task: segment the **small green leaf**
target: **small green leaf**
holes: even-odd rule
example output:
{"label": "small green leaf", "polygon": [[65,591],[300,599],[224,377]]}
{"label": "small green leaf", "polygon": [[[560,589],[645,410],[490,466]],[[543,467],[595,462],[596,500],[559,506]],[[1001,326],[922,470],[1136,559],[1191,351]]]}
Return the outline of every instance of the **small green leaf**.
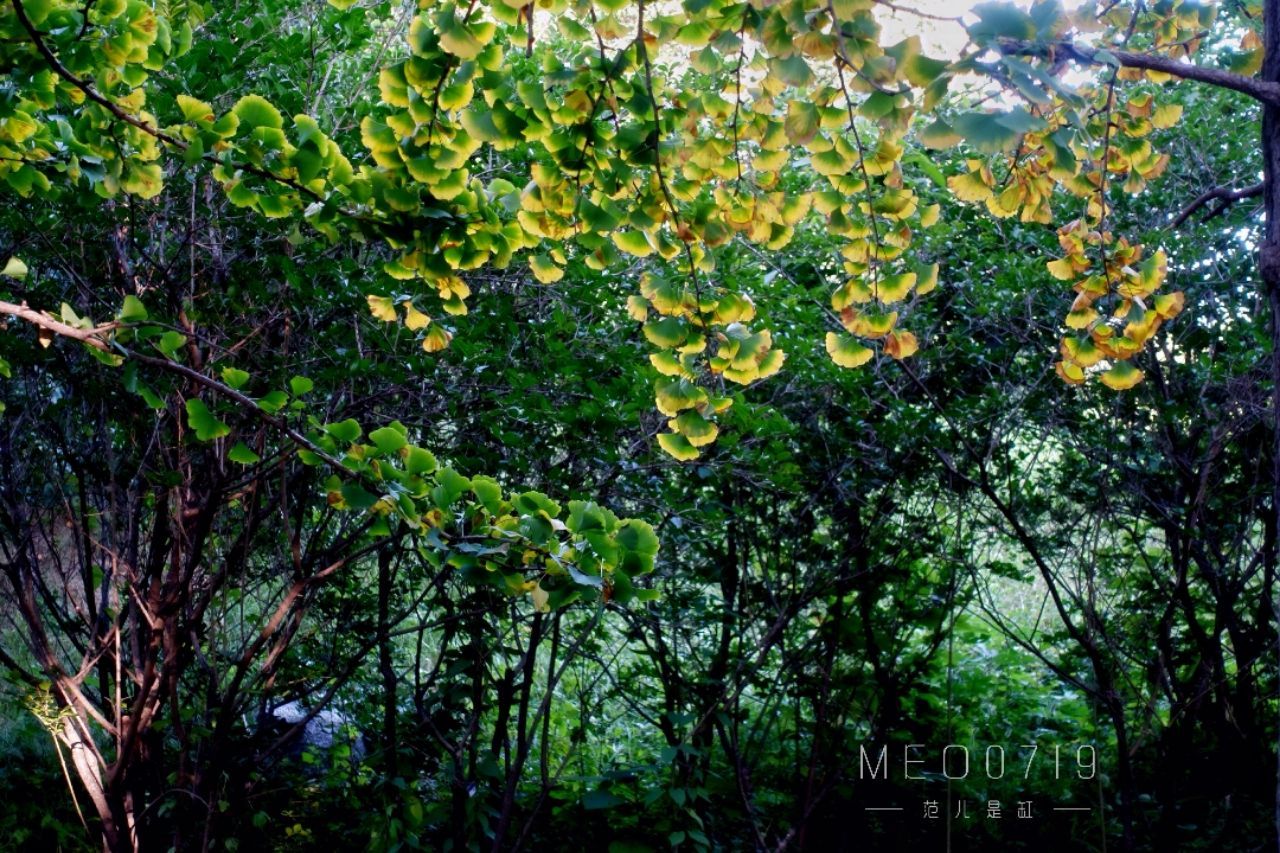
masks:
{"label": "small green leaf", "polygon": [[313,390],[314,384],[312,380],[304,376],[296,376],[290,379],[290,387],[292,395],[296,397],[302,396]]}
{"label": "small green leaf", "polygon": [[405,468],[411,474],[419,475],[430,473],[437,468],[437,460],[431,452],[417,446],[410,446],[405,459]]}
{"label": "small green leaf", "polygon": [[282,390],[275,390],[265,395],[257,400],[257,404],[259,408],[269,413],[274,414],[280,411],[286,404],[288,400],[287,396]]}
{"label": "small green leaf", "polygon": [[241,390],[247,383],[250,377],[249,373],[243,370],[228,366],[222,369],[221,374],[224,382],[234,390]]}
{"label": "small green leaf", "polygon": [[186,344],[187,338],[183,335],[175,331],[166,331],[154,345],[161,352],[168,358],[172,360],[176,360],[176,352]]}
{"label": "small green leaf", "polygon": [[141,301],[135,296],[131,294],[124,298],[123,305],[119,315],[119,321],[127,323],[145,322],[149,316],[147,310]]}
{"label": "small green leaf", "polygon": [[232,461],[241,464],[248,465],[255,464],[260,461],[260,457],[243,442],[237,442],[228,452],[228,458]]}
{"label": "small green leaf", "polygon": [[404,435],[396,429],[388,426],[373,431],[369,434],[369,438],[382,453],[390,455],[394,454],[407,445],[407,441]]}
{"label": "small green leaf", "polygon": [[362,430],[358,422],[353,419],[347,419],[341,422],[328,424],[324,427],[326,432],[338,441],[350,444],[354,442],[360,437]]}
{"label": "small green leaf", "polygon": [[370,493],[359,484],[354,482],[347,482],[342,485],[341,493],[345,502],[351,507],[357,509],[366,510],[377,504],[378,498]]}
{"label": "small green leaf", "polygon": [[224,436],[230,433],[230,428],[219,420],[212,414],[203,401],[198,398],[192,398],[186,402],[186,407],[189,425],[196,433],[197,438],[202,441],[210,441]]}
{"label": "small green leaf", "polygon": [[236,115],[244,129],[251,129],[259,127],[278,129],[283,128],[283,120],[279,111],[265,99],[257,95],[245,95],[234,106],[232,112]]}

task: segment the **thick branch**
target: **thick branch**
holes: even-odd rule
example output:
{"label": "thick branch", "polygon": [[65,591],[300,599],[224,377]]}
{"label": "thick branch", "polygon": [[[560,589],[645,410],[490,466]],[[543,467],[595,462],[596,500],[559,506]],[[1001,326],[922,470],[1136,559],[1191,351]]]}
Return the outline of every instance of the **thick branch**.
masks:
{"label": "thick branch", "polygon": [[1046,45],[1010,40],[1001,40],[1000,49],[1005,54],[1040,56],[1069,60],[1088,65],[1111,65],[1113,57],[1121,66],[1166,73],[1184,79],[1191,80],[1241,92],[1265,104],[1280,106],[1280,83],[1266,81],[1225,71],[1184,62],[1165,56],[1116,50],[1106,50],[1079,45],[1069,41],[1060,41]]}
{"label": "thick branch", "polygon": [[25,302],[20,305],[0,300],[0,315],[6,315],[25,320],[37,326],[44,332],[74,339],[100,350],[109,352],[110,346],[102,337],[116,328],[118,324],[113,322],[86,329],[76,327],[61,321],[46,313],[29,308]]}
{"label": "thick branch", "polygon": [[1235,202],[1250,198],[1261,196],[1264,188],[1263,182],[1236,190],[1226,187],[1216,187],[1201,194],[1184,207],[1174,220],[1170,223],[1169,228],[1176,229],[1189,219],[1196,211],[1213,201],[1217,200],[1221,202],[1205,215],[1203,222],[1211,219],[1223,213],[1229,206]]}

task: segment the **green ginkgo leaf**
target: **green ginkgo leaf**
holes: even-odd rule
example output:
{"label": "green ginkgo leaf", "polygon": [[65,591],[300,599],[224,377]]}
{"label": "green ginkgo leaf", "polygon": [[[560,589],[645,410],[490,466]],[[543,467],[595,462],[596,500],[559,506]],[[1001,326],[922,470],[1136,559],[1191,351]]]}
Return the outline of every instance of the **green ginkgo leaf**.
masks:
{"label": "green ginkgo leaf", "polygon": [[663,451],[679,461],[689,461],[699,458],[700,452],[690,443],[686,437],[678,433],[660,433],[657,437],[659,445]]}
{"label": "green ginkgo leaf", "polygon": [[209,441],[226,436],[230,433],[230,428],[215,417],[203,401],[198,398],[191,398],[185,405],[188,416],[188,424],[195,432],[197,438],[201,441]]}

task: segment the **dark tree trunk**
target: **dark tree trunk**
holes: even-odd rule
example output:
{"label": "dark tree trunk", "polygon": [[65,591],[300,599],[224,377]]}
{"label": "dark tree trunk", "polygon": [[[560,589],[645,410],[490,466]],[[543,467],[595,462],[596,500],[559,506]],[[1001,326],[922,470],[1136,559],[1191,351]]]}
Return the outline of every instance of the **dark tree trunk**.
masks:
{"label": "dark tree trunk", "polygon": [[[1276,186],[1280,173],[1280,107],[1264,103],[1261,140],[1264,168],[1264,200],[1265,234],[1260,253],[1260,273],[1270,312],[1272,395],[1272,458],[1271,511],[1280,520],[1280,187]],[[1262,75],[1263,81],[1280,82],[1280,0],[1264,0],[1264,56]],[[1278,748],[1275,817],[1278,850],[1280,848],[1280,748]],[[1280,602],[1273,602],[1276,618],[1280,622]],[[1280,665],[1280,645],[1275,651]]]}

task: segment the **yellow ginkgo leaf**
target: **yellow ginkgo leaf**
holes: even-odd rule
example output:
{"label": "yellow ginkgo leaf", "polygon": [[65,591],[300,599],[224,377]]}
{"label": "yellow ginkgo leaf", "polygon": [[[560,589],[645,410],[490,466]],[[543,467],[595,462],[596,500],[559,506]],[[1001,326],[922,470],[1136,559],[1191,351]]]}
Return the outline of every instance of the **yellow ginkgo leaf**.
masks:
{"label": "yellow ginkgo leaf", "polygon": [[406,328],[413,330],[424,328],[431,323],[431,318],[426,314],[416,309],[411,302],[405,302],[405,308],[406,312],[405,323]]}
{"label": "yellow ginkgo leaf", "polygon": [[1098,312],[1091,307],[1086,307],[1082,309],[1069,312],[1065,319],[1065,323],[1069,328],[1076,329],[1085,329],[1099,317]]}
{"label": "yellow ginkgo leaf", "polygon": [[684,436],[690,445],[697,447],[705,446],[715,441],[719,431],[718,425],[705,419],[702,414],[695,410],[687,410],[668,422],[669,428],[678,432]]}
{"label": "yellow ginkgo leaf", "polygon": [[1183,109],[1182,105],[1169,103],[1161,105],[1155,109],[1151,117],[1151,122],[1154,127],[1160,129],[1166,129],[1171,127],[1179,121],[1182,115]]}
{"label": "yellow ginkgo leaf", "polygon": [[847,368],[857,368],[867,363],[874,355],[874,350],[862,344],[854,338],[847,336],[840,335],[834,332],[827,332],[825,343],[828,354],[837,365]]}
{"label": "yellow ginkgo leaf", "polygon": [[368,305],[373,316],[385,322],[396,322],[398,318],[395,310],[393,300],[389,297],[372,295],[368,295],[367,298]]}
{"label": "yellow ginkgo leaf", "polygon": [[1069,281],[1076,277],[1076,272],[1075,267],[1072,263],[1070,258],[1062,258],[1048,262],[1046,265],[1051,275],[1060,280]]}
{"label": "yellow ginkgo leaf", "polygon": [[1143,380],[1145,374],[1127,361],[1119,361],[1111,369],[1101,374],[1101,381],[1110,388],[1117,391],[1130,389]]}
{"label": "yellow ginkgo leaf", "polygon": [[876,287],[876,294],[880,301],[884,303],[898,302],[906,298],[917,281],[917,275],[913,272],[909,272],[883,276],[879,281]]}
{"label": "yellow ginkgo leaf", "polygon": [[914,355],[918,350],[918,342],[914,334],[909,331],[893,331],[886,338],[884,344],[885,353],[896,359],[901,360]]}
{"label": "yellow ginkgo leaf", "polygon": [[539,283],[549,284],[562,280],[564,273],[563,269],[555,264],[548,255],[539,254],[530,256],[528,265]]}
{"label": "yellow ginkgo leaf", "polygon": [[450,332],[437,324],[433,324],[428,330],[422,341],[422,348],[428,352],[438,352],[448,347],[452,337]]}
{"label": "yellow ginkgo leaf", "polygon": [[1185,304],[1185,294],[1179,291],[1171,293],[1158,295],[1154,302],[1155,311],[1164,319],[1171,319],[1181,312]]}
{"label": "yellow ginkgo leaf", "polygon": [[648,316],[648,308],[649,304],[642,296],[636,295],[631,295],[627,301],[627,312],[629,317],[636,322],[644,322]]}
{"label": "yellow ginkgo leaf", "polygon": [[1060,361],[1055,364],[1055,369],[1060,378],[1070,384],[1076,385],[1083,384],[1085,380],[1085,376],[1080,366],[1070,362],[1064,361]]}
{"label": "yellow ginkgo leaf", "polygon": [[982,175],[973,171],[962,175],[953,176],[947,180],[947,185],[958,200],[968,202],[977,202],[984,201],[993,195],[993,189],[982,180]]}

